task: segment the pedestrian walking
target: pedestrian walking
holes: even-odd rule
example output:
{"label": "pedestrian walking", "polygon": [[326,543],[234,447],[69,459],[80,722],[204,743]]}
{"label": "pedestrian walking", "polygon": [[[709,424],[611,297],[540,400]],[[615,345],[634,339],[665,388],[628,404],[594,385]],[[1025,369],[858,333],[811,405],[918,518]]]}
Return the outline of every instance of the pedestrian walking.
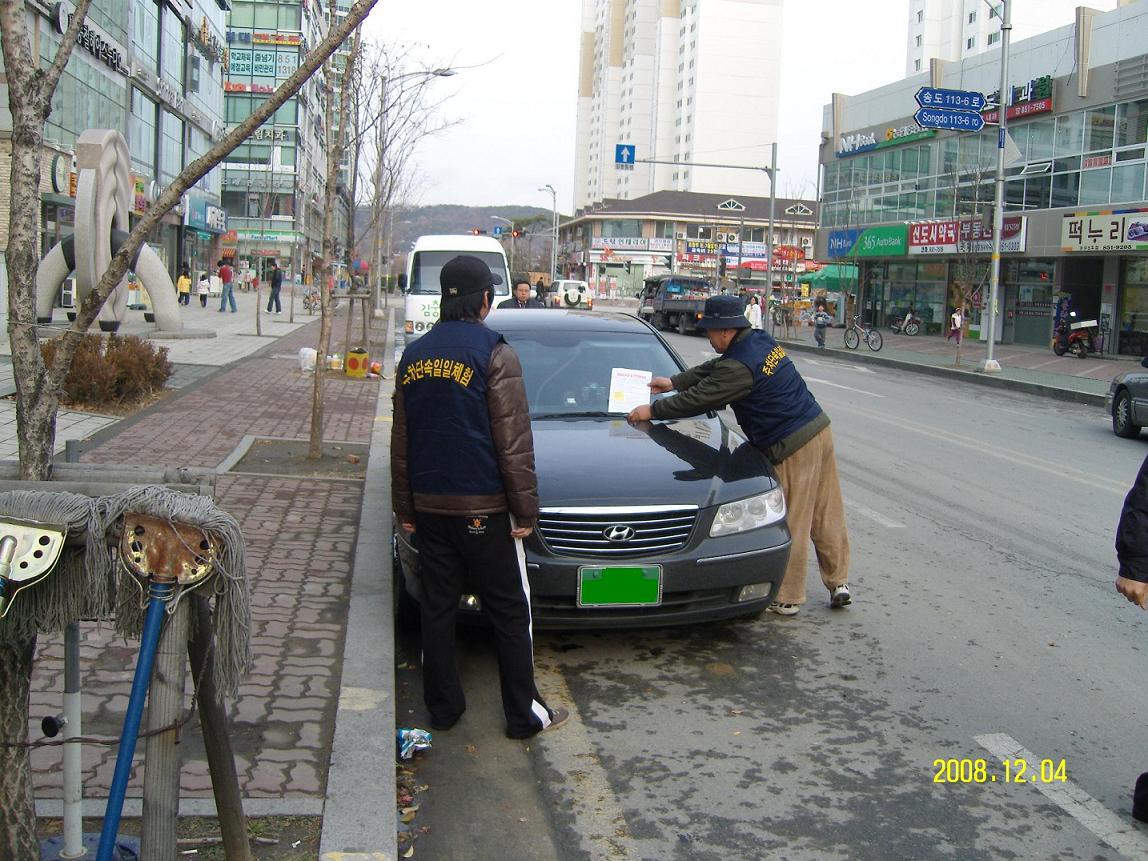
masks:
{"label": "pedestrian walking", "polygon": [[206,308],[211,285],[209,275],[205,271],[200,277],[197,287],[197,294],[199,297],[201,308]]}
{"label": "pedestrian walking", "polygon": [[226,261],[222,259],[218,261],[218,274],[222,285],[221,294],[221,304],[218,312],[224,312],[230,303],[230,309],[233,313],[237,312],[237,305],[233,290],[234,278],[234,270]]}
{"label": "pedestrian walking", "polygon": [[272,268],[270,282],[270,292],[266,312],[271,313],[274,306],[274,314],[281,314],[280,293],[283,281],[283,274],[276,260],[272,260],[271,263]]}
{"label": "pedestrian walking", "polygon": [[963,329],[964,317],[963,312],[961,307],[956,307],[952,313],[950,321],[950,329],[946,336],[946,341],[955,336],[957,345],[961,345],[961,340]]}
{"label": "pedestrian walking", "polygon": [[391,448],[392,506],[402,529],[418,537],[424,697],[433,730],[449,730],[465,711],[466,703],[454,653],[456,612],[464,588],[475,591],[491,624],[497,653],[507,737],[524,739],[565,722],[567,709],[547,707],[535,686],[529,589],[522,540],[531,533],[538,517],[537,485],[528,405],[518,356],[499,334],[485,326],[499,278],[477,257],[462,255],[449,260],[440,271],[440,319],[425,335],[407,346],[396,370]]}
{"label": "pedestrian walking", "polygon": [[183,264],[176,282],[177,296],[178,304],[186,306],[190,303],[191,281],[189,267],[187,264]]}
{"label": "pedestrian walking", "polygon": [[766,611],[784,616],[795,616],[806,599],[806,566],[810,541],[814,545],[822,581],[829,593],[830,607],[837,608],[851,604],[852,596],[847,582],[850,550],[829,419],[815,399],[785,351],[768,332],[751,330],[738,297],[718,295],[708,298],[697,327],[703,329],[718,357],[669,378],[656,377],[648,384],[653,393],[678,392],[677,396],[637,407],[628,416],[631,422],[690,417],[730,405],[746,438],[774,465],[787,502],[787,518],[792,540],[788,565],[781,586]]}
{"label": "pedestrian walking", "polygon": [[827,310],[824,298],[819,298],[815,301],[813,319],[815,341],[819,349],[824,349],[827,329],[832,321],[832,317]]}
{"label": "pedestrian walking", "polygon": [[750,299],[749,303],[745,308],[747,318],[751,328],[757,330],[762,330],[762,313],[758,298],[755,294]]}
{"label": "pedestrian walking", "polygon": [[518,279],[514,285],[514,295],[500,303],[497,307],[501,309],[511,308],[530,309],[544,309],[546,305],[531,296],[532,289],[527,279]]}
{"label": "pedestrian walking", "polygon": [[[1115,584],[1116,590],[1130,602],[1148,611],[1148,457],[1142,464],[1132,487],[1126,496],[1117,527],[1115,544],[1119,566],[1119,571]],[[1139,821],[1148,822],[1148,772],[1144,772],[1136,780],[1133,793],[1132,816]],[[1148,368],[1148,358],[1143,362]]]}

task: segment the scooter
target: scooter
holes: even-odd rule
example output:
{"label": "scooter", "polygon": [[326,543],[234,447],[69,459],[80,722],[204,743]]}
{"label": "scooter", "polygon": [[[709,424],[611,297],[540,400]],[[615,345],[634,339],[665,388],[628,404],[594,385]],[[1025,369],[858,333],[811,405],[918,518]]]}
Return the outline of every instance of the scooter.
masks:
{"label": "scooter", "polygon": [[890,324],[891,330],[895,333],[902,333],[910,336],[918,334],[920,327],[920,318],[915,315],[911,314],[904,317],[897,317],[892,320]]}
{"label": "scooter", "polygon": [[1063,356],[1070,352],[1077,357],[1083,359],[1092,353],[1100,352],[1101,342],[1099,335],[1098,322],[1094,320],[1090,320],[1075,322],[1076,312],[1072,310],[1058,325],[1053,346],[1054,353],[1058,356]]}

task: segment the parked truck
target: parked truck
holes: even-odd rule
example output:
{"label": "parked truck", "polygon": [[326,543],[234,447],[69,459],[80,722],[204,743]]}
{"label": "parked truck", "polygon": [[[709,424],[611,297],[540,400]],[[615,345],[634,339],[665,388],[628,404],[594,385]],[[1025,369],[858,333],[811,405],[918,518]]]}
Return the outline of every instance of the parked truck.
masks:
{"label": "parked truck", "polygon": [[680,335],[695,332],[697,321],[702,317],[706,298],[713,293],[712,285],[702,278],[672,274],[647,278],[638,310],[639,315],[658,329],[674,328]]}

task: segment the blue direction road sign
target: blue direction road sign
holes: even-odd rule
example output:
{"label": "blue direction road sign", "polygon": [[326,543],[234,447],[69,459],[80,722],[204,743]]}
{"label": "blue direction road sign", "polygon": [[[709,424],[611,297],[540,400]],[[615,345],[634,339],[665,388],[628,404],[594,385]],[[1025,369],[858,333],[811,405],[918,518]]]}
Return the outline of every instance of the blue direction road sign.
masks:
{"label": "blue direction road sign", "polygon": [[496,237],[500,237],[503,231],[503,227],[499,225],[493,228],[493,235]]}
{"label": "blue direction road sign", "polygon": [[916,94],[916,102],[922,107],[938,108],[967,111],[980,111],[986,107],[988,101],[983,94],[978,92],[926,87],[921,87]]}
{"label": "blue direction road sign", "polygon": [[950,110],[922,107],[915,114],[915,122],[923,128],[950,130],[961,132],[977,132],[984,128],[985,122],[981,114],[975,112]]}
{"label": "blue direction road sign", "polygon": [[635,146],[626,144],[616,144],[615,151],[615,163],[619,165],[633,165],[635,157]]}

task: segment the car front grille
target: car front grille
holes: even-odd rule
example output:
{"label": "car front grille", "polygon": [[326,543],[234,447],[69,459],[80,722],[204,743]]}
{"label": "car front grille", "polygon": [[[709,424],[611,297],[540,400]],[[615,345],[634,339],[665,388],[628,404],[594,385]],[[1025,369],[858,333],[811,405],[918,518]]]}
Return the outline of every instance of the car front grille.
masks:
{"label": "car front grille", "polygon": [[655,506],[651,507],[567,508],[542,509],[538,523],[543,542],[555,555],[613,558],[659,555],[679,550],[687,544],[698,515],[697,506]]}

